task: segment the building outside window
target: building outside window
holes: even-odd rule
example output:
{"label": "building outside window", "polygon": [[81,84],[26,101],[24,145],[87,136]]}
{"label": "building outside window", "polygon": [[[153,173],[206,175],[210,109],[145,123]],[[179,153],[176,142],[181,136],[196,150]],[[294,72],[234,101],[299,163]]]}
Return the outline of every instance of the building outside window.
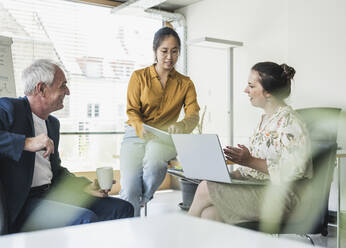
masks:
{"label": "building outside window", "polygon": [[99,108],[99,104],[94,104],[94,117],[99,117],[100,113]]}
{"label": "building outside window", "polygon": [[100,109],[99,104],[89,104],[91,103],[87,104],[87,117],[90,118],[96,118],[100,116]]}
{"label": "building outside window", "polygon": [[[150,65],[153,61],[152,42],[154,33],[163,25],[161,21],[147,18],[112,14],[110,8],[70,1],[54,0],[0,0],[0,35],[13,38],[12,50],[17,96],[23,96],[23,86],[21,80],[21,71],[35,59],[44,58],[52,59],[61,63],[65,71],[71,95],[65,98],[64,109],[52,114],[59,118],[61,126],[60,153],[62,160],[62,165],[73,171],[90,171],[101,166],[112,166],[119,169],[119,153],[122,134],[105,134],[106,133],[120,133],[124,131],[123,127],[126,120],[126,91],[130,75],[136,69]],[[63,135],[67,133],[76,133],[73,135]],[[98,131],[104,134],[95,135]]]}

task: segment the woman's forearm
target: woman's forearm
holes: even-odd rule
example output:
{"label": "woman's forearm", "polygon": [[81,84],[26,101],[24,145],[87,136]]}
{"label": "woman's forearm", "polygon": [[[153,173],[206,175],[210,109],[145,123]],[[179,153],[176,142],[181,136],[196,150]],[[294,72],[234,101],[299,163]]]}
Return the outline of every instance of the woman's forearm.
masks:
{"label": "woman's forearm", "polygon": [[249,150],[246,146],[238,144],[238,147],[227,146],[223,149],[226,157],[229,160],[240,165],[242,165],[256,170],[264,173],[269,174],[267,166],[266,160],[258,158],[252,156]]}
{"label": "woman's forearm", "polygon": [[231,178],[234,179],[240,179],[240,180],[245,178],[241,175],[241,174],[239,170],[234,170],[236,171],[232,171],[231,174]]}
{"label": "woman's forearm", "polygon": [[257,170],[266,174],[269,174],[267,165],[266,160],[258,158],[252,157],[251,157],[249,161],[246,165],[246,166],[251,168]]}

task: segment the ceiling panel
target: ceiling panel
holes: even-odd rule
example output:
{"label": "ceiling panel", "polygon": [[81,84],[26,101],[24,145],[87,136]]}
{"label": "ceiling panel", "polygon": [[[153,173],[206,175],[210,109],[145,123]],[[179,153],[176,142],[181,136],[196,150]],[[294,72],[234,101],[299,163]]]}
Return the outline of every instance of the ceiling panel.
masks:
{"label": "ceiling panel", "polygon": [[[202,1],[203,0],[168,0],[154,7],[156,9],[168,11],[172,12],[180,8],[185,7],[191,4]],[[127,0],[71,0],[73,1],[77,1],[89,3],[94,4],[106,5],[114,7],[121,5],[123,3],[129,1]]]}
{"label": "ceiling panel", "polygon": [[191,4],[202,1],[200,0],[168,0],[163,3],[155,7],[156,9],[160,9],[170,11],[174,11],[180,8],[185,7]]}

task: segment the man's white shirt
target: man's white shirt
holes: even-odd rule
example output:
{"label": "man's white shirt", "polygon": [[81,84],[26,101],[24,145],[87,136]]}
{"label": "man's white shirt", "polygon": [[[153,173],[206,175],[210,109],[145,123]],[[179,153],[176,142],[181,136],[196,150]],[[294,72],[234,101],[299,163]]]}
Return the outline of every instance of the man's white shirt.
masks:
{"label": "man's white shirt", "polygon": [[[35,187],[40,186],[46,184],[50,184],[52,179],[53,175],[50,162],[49,159],[49,155],[46,159],[43,155],[45,151],[38,151],[40,152],[36,152],[35,158],[35,162],[33,178],[31,187]],[[47,128],[45,120],[42,119],[37,116],[33,113],[33,120],[35,133],[35,137],[39,135],[44,133],[44,134],[48,135]]]}

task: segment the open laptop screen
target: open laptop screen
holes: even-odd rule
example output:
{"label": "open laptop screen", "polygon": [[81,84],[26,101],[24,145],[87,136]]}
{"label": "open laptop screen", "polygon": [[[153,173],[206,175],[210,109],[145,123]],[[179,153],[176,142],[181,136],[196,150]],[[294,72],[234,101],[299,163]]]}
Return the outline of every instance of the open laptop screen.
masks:
{"label": "open laptop screen", "polygon": [[176,148],[178,156],[178,160],[183,168],[184,172],[184,176],[191,178],[221,182],[230,183],[231,179],[229,173],[225,160],[220,142],[216,134],[189,135],[187,134],[172,134],[172,138]]}
{"label": "open laptop screen", "polygon": [[264,185],[268,183],[268,181],[249,179],[245,179],[241,180],[237,179],[231,179],[230,175],[219,139],[216,134],[189,135],[187,134],[171,134],[172,138],[176,148],[178,156],[178,160],[183,168],[185,177],[202,180],[206,180],[225,183],[256,185]]}

